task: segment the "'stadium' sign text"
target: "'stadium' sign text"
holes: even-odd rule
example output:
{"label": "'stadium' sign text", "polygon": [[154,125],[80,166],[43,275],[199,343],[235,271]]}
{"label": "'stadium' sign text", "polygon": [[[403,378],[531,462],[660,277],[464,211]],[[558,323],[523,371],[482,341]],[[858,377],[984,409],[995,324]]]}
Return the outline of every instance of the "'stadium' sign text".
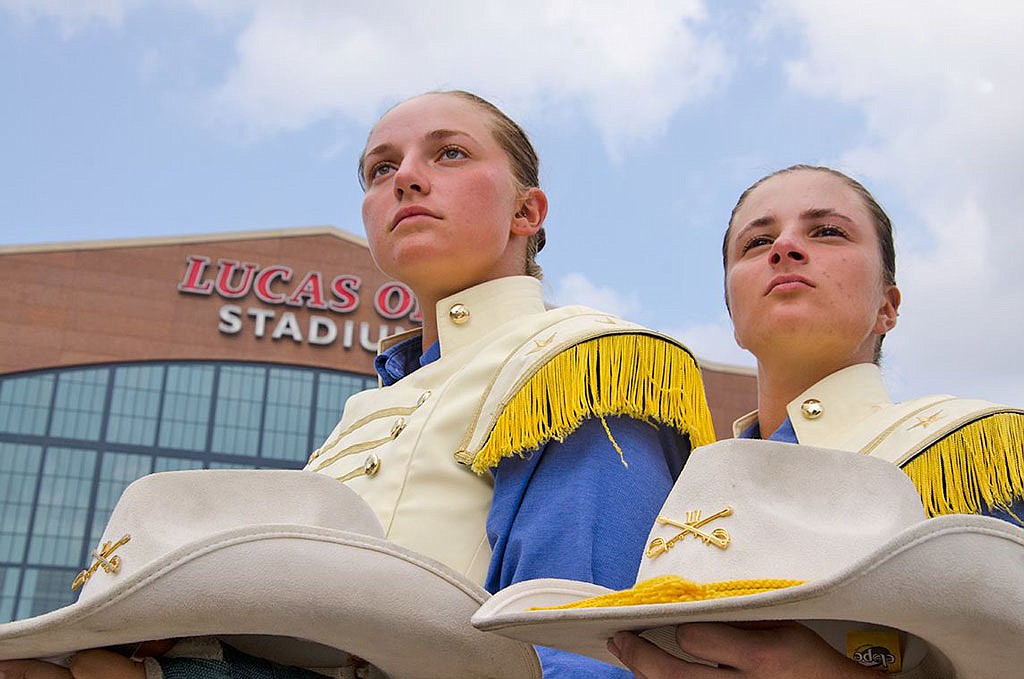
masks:
{"label": "'stadium' sign text", "polygon": [[[338,275],[329,280],[319,271],[308,271],[299,279],[291,267],[279,264],[262,267],[256,263],[219,258],[214,273],[209,256],[188,255],[184,276],[176,288],[182,293],[210,296],[215,294],[226,300],[241,300],[252,295],[265,306],[242,306],[236,303],[223,304],[218,311],[218,330],[228,336],[249,330],[256,338],[285,339],[317,346],[339,345],[349,350],[357,344],[367,351],[375,353],[379,339],[403,330],[397,322],[406,318],[412,323],[422,322],[422,315],[412,291],[404,284],[396,281],[384,283],[373,294],[373,304],[377,315],[394,324],[358,322],[343,317],[360,307],[361,277],[349,274]],[[286,307],[303,307],[324,313],[310,313],[308,319],[302,320]]]}

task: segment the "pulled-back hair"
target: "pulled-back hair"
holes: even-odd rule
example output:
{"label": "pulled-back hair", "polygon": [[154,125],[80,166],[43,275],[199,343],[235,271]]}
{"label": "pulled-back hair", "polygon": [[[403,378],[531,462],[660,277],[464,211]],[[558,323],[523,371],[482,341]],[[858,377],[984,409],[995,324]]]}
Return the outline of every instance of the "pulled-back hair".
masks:
{"label": "pulled-back hair", "polygon": [[[464,90],[446,90],[444,91],[432,91],[424,94],[451,96],[470,103],[489,116],[491,123],[489,127],[496,141],[508,157],[516,190],[521,193],[532,187],[539,188],[539,158],[525,131],[499,108],[482,97]],[[541,280],[543,275],[541,267],[536,263],[536,255],[545,246],[546,234],[543,226],[538,232],[528,238],[526,250],[525,273]],[[360,155],[358,170],[360,184],[363,185],[363,159]]]}

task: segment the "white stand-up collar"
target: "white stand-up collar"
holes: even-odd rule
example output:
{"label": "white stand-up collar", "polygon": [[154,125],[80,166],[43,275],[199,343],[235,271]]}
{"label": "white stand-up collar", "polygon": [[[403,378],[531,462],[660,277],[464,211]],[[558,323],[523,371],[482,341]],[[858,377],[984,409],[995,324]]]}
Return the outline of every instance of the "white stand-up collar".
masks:
{"label": "white stand-up collar", "polygon": [[[787,404],[787,413],[800,443],[806,445],[825,445],[843,436],[845,432],[892,403],[885,389],[878,366],[870,363],[861,363],[839,370],[819,381]],[[757,420],[757,412],[753,411],[734,422],[733,431],[737,436]],[[762,432],[765,436],[771,432]]]}
{"label": "white stand-up collar", "polygon": [[545,309],[542,297],[541,281],[529,276],[515,276],[496,279],[472,287],[438,301],[435,310],[438,335],[442,355],[453,353],[465,346],[474,342],[501,325],[525,315],[543,313]]}
{"label": "white stand-up collar", "polygon": [[[530,276],[510,276],[484,282],[437,301],[434,311],[442,356],[452,353],[473,342],[507,322],[526,315],[542,313],[546,310],[543,300],[541,281]],[[417,328],[382,339],[379,345],[379,352],[422,332]]]}

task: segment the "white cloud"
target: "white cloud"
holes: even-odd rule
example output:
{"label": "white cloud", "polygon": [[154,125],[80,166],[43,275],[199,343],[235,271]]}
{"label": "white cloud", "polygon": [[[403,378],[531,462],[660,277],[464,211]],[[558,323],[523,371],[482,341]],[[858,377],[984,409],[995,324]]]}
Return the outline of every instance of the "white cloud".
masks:
{"label": "white cloud", "polygon": [[994,265],[1002,244],[993,240],[1001,230],[989,221],[993,216],[971,200],[966,200],[962,208],[953,214],[929,214],[929,224],[938,240],[933,250],[911,253],[902,260],[901,286],[905,299],[909,300],[890,339],[893,358],[898,360],[899,386],[906,388],[911,380],[920,391],[943,392],[954,390],[950,383],[961,385],[961,395],[999,400],[1018,405],[1024,404],[1024,362],[1019,355],[1024,324],[1024,285],[1005,281],[1019,275],[1016,271]]}
{"label": "white cloud", "polygon": [[889,341],[896,372],[909,388],[991,390],[983,396],[1024,403],[1024,361],[1015,356],[1018,338],[1024,335],[1024,268],[1018,263],[1024,247],[1024,163],[1024,68],[1024,4],[993,1],[966,4],[948,1],[823,3],[812,0],[777,0],[766,5],[765,19],[777,30],[798,30],[806,40],[806,52],[787,66],[791,84],[805,92],[859,106],[866,118],[865,144],[846,153],[839,164],[867,178],[869,185],[894,189],[912,208],[923,232],[913,243],[932,242],[931,248],[901,249],[899,276],[904,293],[904,315]]}
{"label": "white cloud", "polygon": [[116,27],[120,26],[129,7],[138,4],[138,0],[75,0],[71,2],[64,0],[0,0],[0,9],[4,9],[23,21],[52,20],[57,23],[64,38],[69,38],[90,26],[98,23]]}
{"label": "white cloud", "polygon": [[628,141],[658,137],[673,114],[687,102],[702,96],[730,70],[718,37],[701,35],[697,30],[705,18],[704,0],[650,0],[625,4],[608,0],[526,0],[516,3],[483,3],[467,0],[433,4],[400,0],[387,3],[259,2],[236,43],[237,62],[211,100],[218,118],[245,121],[255,133],[298,128],[340,115],[367,125],[383,106],[428,89],[454,87],[470,89],[509,104],[515,116],[585,114],[613,153]]}
{"label": "white cloud", "polygon": [[635,319],[636,315],[642,310],[642,306],[636,293],[624,294],[612,288],[597,285],[592,282],[583,274],[574,272],[566,275],[559,279],[554,289],[552,302],[558,306],[578,304],[591,307],[630,320]]}
{"label": "white cloud", "polygon": [[678,339],[689,348],[698,359],[712,362],[753,368],[756,364],[753,355],[738,346],[735,341],[731,321],[724,313],[716,322],[695,324],[679,328],[659,329],[664,333]]}
{"label": "white cloud", "polygon": [[[657,331],[677,339],[685,345],[701,360],[737,366],[755,367],[754,357],[735,343],[731,321],[724,312],[716,321],[689,325],[682,327],[652,327]],[[634,322],[645,310],[638,294],[634,292],[626,294],[610,287],[597,285],[580,273],[570,273],[560,278],[554,287],[551,301],[557,305],[580,304],[602,310]]]}

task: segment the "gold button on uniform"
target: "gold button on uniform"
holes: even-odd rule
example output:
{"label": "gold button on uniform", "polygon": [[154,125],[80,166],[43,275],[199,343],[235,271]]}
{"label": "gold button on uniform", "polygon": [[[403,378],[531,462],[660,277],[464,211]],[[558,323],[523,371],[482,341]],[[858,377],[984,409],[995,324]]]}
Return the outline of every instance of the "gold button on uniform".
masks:
{"label": "gold button on uniform", "polygon": [[820,401],[816,399],[807,399],[800,405],[803,416],[807,419],[816,419],[821,416],[823,412],[823,408]]}
{"label": "gold button on uniform", "polygon": [[402,418],[398,418],[395,422],[392,428],[391,433],[391,438],[395,438],[403,431],[406,426],[406,421]]}
{"label": "gold button on uniform", "polygon": [[470,319],[470,311],[464,304],[454,304],[449,311],[449,315],[452,322],[457,325],[465,324]]}
{"label": "gold button on uniform", "polygon": [[364,465],[364,472],[366,476],[372,477],[379,471],[381,464],[380,458],[375,454],[370,454],[366,459]]}
{"label": "gold button on uniform", "polygon": [[422,406],[430,397],[432,393],[430,390],[427,390],[422,393],[418,399],[416,403],[416,407]]}

